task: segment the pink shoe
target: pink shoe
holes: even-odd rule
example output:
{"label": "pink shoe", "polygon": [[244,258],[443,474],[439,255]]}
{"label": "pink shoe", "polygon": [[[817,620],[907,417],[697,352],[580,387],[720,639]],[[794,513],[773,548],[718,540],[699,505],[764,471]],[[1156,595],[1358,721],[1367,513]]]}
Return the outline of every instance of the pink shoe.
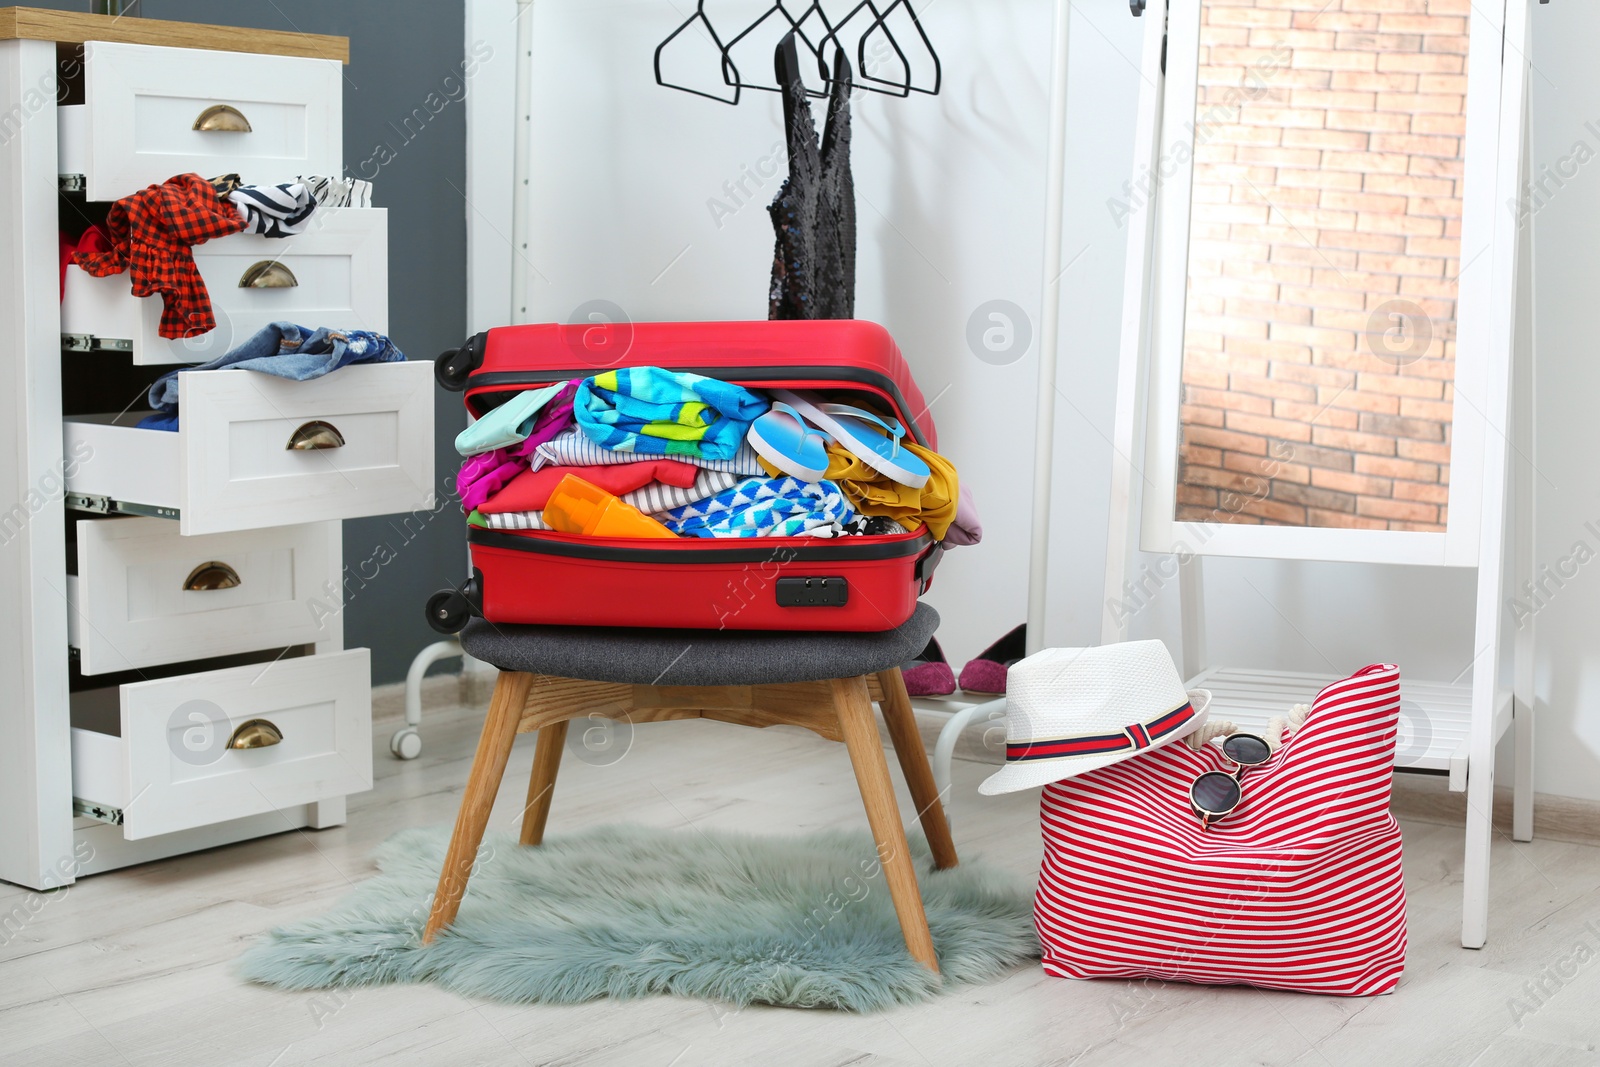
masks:
{"label": "pink shoe", "polygon": [[965,665],[960,674],[960,687],[964,692],[986,695],[1005,695],[1008,667],[1025,656],[1026,623],[1014,628]]}
{"label": "pink shoe", "polygon": [[936,639],[930,639],[929,643],[916,659],[902,665],[901,670],[908,694],[912,696],[944,696],[952,694],[956,689],[955,677]]}

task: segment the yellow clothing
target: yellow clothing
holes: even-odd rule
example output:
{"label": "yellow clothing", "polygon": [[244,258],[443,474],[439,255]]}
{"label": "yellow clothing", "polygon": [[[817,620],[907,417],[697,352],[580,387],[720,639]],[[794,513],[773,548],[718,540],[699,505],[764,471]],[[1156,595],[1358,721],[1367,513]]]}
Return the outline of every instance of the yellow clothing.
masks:
{"label": "yellow clothing", "polygon": [[[871,467],[836,442],[826,446],[829,460],[825,479],[836,482],[858,512],[868,516],[888,516],[912,531],[925,523],[936,540],[943,540],[956,514],[959,502],[959,484],[956,468],[940,454],[911,441],[902,441],[902,447],[924,460],[930,471],[929,481],[920,489],[905,486]],[[759,462],[773,477],[782,477],[783,473],[763,459]]]}

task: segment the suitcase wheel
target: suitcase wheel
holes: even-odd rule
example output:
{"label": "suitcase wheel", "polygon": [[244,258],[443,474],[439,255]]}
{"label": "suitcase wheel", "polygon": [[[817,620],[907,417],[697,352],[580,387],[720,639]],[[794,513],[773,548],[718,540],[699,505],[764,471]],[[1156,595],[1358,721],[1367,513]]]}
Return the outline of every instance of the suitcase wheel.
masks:
{"label": "suitcase wheel", "polygon": [[464,390],[467,378],[474,368],[475,361],[470,351],[466,348],[447,350],[439,355],[434,362],[434,371],[436,380],[441,387],[451,392],[460,392]]}
{"label": "suitcase wheel", "polygon": [[430,597],[426,604],[426,615],[429,626],[441,634],[452,635],[460,632],[476,612],[474,602],[460,589],[451,588],[437,592]]}
{"label": "suitcase wheel", "polygon": [[485,333],[479,333],[468,339],[460,348],[447,350],[434,360],[435,378],[439,385],[449,391],[460,392],[465,389],[468,377],[480,367],[483,361],[487,337]]}

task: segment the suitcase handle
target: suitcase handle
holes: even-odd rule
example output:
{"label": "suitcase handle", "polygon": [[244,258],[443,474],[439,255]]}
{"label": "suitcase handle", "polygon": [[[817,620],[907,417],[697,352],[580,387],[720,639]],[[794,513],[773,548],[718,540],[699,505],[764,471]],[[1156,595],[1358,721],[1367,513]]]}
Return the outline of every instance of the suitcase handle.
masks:
{"label": "suitcase handle", "polygon": [[465,389],[468,377],[482,365],[486,337],[486,333],[480,333],[468,339],[460,348],[447,350],[439,355],[434,362],[435,379],[441,387],[451,392],[461,392]]}
{"label": "suitcase handle", "polygon": [[942,542],[934,542],[926,552],[918,558],[914,571],[914,577],[920,584],[919,595],[925,594],[931,586],[932,576],[942,558],[945,550]]}

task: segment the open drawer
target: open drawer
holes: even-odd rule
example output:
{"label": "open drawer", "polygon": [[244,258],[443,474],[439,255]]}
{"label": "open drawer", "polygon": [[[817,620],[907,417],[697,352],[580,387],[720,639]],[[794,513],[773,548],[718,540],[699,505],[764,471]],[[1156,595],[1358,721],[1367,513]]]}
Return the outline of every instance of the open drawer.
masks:
{"label": "open drawer", "polygon": [[195,172],[207,177],[236,171],[250,180],[282,181],[297,175],[340,175],[342,152],[342,68],[337,61],[88,41],[84,46],[84,104],[58,106],[59,167],[62,175],[81,176],[88,200],[113,201],[177,174]]}
{"label": "open drawer", "polygon": [[319,326],[387,332],[387,210],[374,208],[329,208],[316,211],[306,233],[282,239],[237,233],[193,247],[194,261],[209,293],[217,328],[195,337],[168,339],[157,333],[164,304],[160,296],[133,297],[127,273],[96,278],[75,266],[67,267],[61,313],[63,347],[68,350],[105,349],[130,352],[134,364],[204,363],[225,354],[272,321],[291,321],[314,329]]}
{"label": "open drawer", "polygon": [[342,551],[339,523],[330,522],[184,537],[174,522],[153,518],[80,519],[76,524],[77,575],[69,575],[69,645],[79,651],[80,672],[89,675],[318,642],[337,630],[337,620],[329,621],[338,608]]}
{"label": "open drawer", "polygon": [[365,648],[330,654],[296,658],[123,685],[117,690],[118,709],[108,722],[95,720],[92,692],[75,694],[74,720],[95,725],[72,727],[72,782],[75,811],[121,825],[126,839],[140,839],[365,791],[372,786],[369,652]]}
{"label": "open drawer", "polygon": [[63,421],[65,451],[76,460],[66,479],[69,506],[83,510],[177,518],[184,536],[431,509],[434,479],[433,368],[428,362],[352,365],[315,380],[297,382],[239,369],[179,374],[181,429],[175,433],[137,427],[146,410],[112,415],[67,416]]}

